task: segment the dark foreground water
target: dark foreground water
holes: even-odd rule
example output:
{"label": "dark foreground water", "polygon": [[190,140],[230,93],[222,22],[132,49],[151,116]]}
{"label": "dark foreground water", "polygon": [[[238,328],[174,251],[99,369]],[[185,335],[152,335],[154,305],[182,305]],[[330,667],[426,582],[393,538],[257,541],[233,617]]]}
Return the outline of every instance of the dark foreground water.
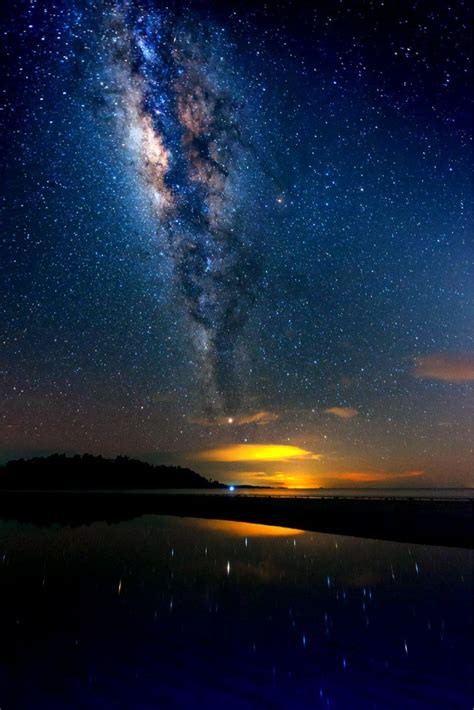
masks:
{"label": "dark foreground water", "polygon": [[30,710],[203,708],[207,710],[327,708],[472,708],[472,601],[471,552],[464,550],[375,541],[239,523],[149,516],[119,524],[45,528],[0,521],[0,708]]}

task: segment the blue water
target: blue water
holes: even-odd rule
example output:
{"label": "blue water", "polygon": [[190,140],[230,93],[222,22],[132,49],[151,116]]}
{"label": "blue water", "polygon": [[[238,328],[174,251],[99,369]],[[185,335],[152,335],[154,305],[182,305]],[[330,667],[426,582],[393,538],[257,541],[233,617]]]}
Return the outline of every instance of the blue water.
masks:
{"label": "blue water", "polygon": [[103,523],[74,527],[44,527],[0,521],[0,708],[30,710],[205,708],[209,710],[306,710],[317,708],[367,709],[472,708],[472,584],[471,551],[359,539],[233,522],[146,516],[114,525]]}

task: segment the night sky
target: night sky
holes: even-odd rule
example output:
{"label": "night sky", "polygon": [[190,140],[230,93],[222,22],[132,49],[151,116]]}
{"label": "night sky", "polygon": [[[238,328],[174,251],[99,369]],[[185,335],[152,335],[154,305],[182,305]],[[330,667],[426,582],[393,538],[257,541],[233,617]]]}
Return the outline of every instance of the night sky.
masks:
{"label": "night sky", "polygon": [[56,451],[133,456],[155,462],[178,463],[228,482],[310,485],[460,486],[472,483],[474,428],[474,249],[471,207],[470,19],[468,3],[298,2],[31,2],[11,2],[2,12],[3,72],[1,150],[4,188],[0,250],[0,460]]}

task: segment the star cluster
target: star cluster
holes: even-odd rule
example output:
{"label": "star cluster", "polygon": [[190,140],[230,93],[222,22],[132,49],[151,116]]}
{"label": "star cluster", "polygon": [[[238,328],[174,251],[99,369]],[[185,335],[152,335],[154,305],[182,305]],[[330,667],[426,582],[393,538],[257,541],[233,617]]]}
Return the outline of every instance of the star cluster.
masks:
{"label": "star cluster", "polygon": [[250,306],[255,299],[258,282],[255,261],[245,242],[239,206],[244,199],[241,172],[247,165],[243,151],[243,140],[236,109],[237,103],[230,92],[229,70],[223,69],[224,53],[220,34],[214,30],[196,33],[189,24],[169,13],[164,16],[156,10],[132,12],[127,4],[112,15],[109,41],[112,47],[113,79],[111,88],[115,113],[123,114],[124,129],[150,199],[152,213],[157,223],[157,238],[166,244],[173,267],[177,289],[182,298],[201,360],[205,397],[211,410],[236,409],[239,389],[234,382],[234,338],[247,319]]}

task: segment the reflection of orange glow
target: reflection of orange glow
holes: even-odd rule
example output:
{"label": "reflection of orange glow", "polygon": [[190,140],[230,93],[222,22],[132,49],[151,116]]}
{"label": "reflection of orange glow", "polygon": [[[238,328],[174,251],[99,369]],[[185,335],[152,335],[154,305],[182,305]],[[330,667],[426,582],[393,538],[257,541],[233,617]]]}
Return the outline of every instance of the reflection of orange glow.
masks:
{"label": "reflection of orange glow", "polygon": [[353,482],[370,482],[385,481],[393,479],[408,478],[418,477],[424,475],[425,472],[420,470],[415,470],[413,471],[407,471],[399,473],[392,473],[384,471],[371,471],[365,472],[361,471],[351,472],[347,472],[336,474],[338,479]]}
{"label": "reflection of orange glow", "polygon": [[352,587],[356,588],[360,588],[374,586],[384,580],[381,574],[377,574],[374,572],[362,572],[350,577],[347,580],[347,584]]}
{"label": "reflection of orange glow", "polygon": [[304,534],[305,531],[297,529],[276,526],[220,520],[208,520],[200,519],[194,521],[198,527],[222,533],[225,533],[240,537],[283,537],[287,536],[292,537],[296,535]]}
{"label": "reflection of orange glow", "polygon": [[198,460],[226,462],[251,461],[275,461],[319,459],[320,455],[296,446],[267,444],[235,444],[200,452],[196,454],[194,458]]}
{"label": "reflection of orange glow", "polygon": [[420,378],[439,380],[456,383],[474,381],[474,355],[433,354],[416,359],[415,375]]}

